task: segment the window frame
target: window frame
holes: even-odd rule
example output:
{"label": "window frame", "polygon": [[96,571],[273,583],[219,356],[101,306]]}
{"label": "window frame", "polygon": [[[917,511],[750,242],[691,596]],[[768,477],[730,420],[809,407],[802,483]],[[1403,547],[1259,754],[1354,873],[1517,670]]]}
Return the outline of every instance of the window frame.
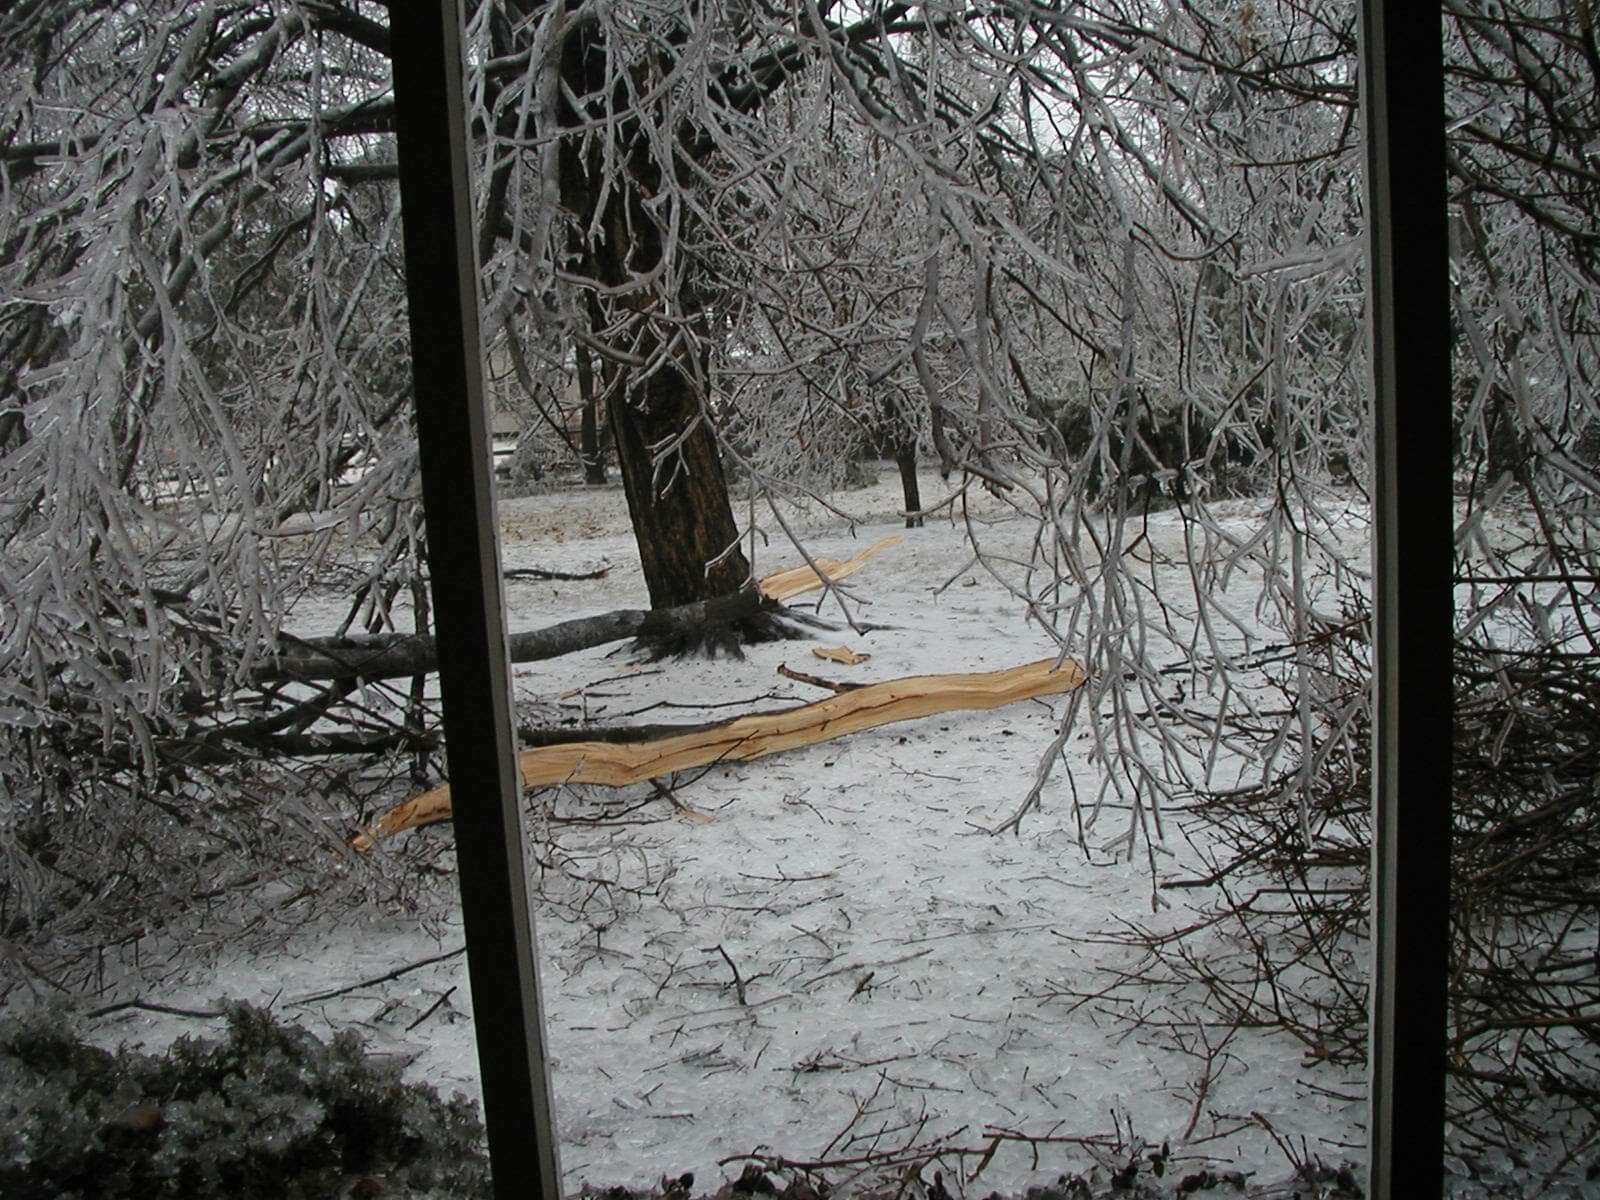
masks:
{"label": "window frame", "polygon": [[[1448,288],[1441,7],[1397,0],[1362,0],[1361,15],[1362,110],[1367,139],[1369,314],[1374,478],[1374,817],[1368,1195],[1375,1200],[1442,1193],[1446,993],[1449,917],[1451,706],[1437,702],[1451,672],[1451,511]],[[495,1195],[559,1200],[561,1185],[533,927],[526,886],[502,590],[485,407],[462,81],[461,0],[419,0],[390,6],[405,251],[426,528],[470,981]]]}

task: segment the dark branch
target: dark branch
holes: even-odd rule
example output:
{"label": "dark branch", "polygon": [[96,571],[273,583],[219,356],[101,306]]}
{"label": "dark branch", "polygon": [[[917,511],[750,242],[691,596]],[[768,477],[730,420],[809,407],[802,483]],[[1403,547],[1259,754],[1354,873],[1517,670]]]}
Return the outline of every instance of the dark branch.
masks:
{"label": "dark branch", "polygon": [[[596,616],[567,621],[542,629],[511,634],[508,641],[511,662],[522,663],[544,660],[628,638],[655,640],[692,635],[758,616],[782,617],[785,609],[751,589],[736,594],[657,610],[618,610]],[[254,683],[362,677],[367,679],[398,678],[430,673],[437,669],[437,651],[433,637],[426,635],[391,634],[357,638],[292,638],[293,648],[270,658],[253,674]]]}

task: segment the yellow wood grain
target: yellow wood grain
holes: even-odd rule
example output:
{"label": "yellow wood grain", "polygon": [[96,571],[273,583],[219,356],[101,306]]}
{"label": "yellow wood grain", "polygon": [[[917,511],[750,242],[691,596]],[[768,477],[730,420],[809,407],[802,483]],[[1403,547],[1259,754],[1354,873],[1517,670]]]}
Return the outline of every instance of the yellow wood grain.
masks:
{"label": "yellow wood grain", "polygon": [[843,665],[856,665],[868,661],[872,655],[856,652],[845,646],[837,647],[813,648],[811,653],[816,657],[826,661],[830,661]]}
{"label": "yellow wood grain", "polygon": [[[782,600],[823,586],[821,578],[808,564],[769,574],[761,579],[759,585],[762,592],[771,599]],[[847,560],[820,559],[814,561],[831,580],[840,580],[859,570],[871,557],[897,544],[903,539],[899,535],[894,535],[882,539]]]}
{"label": "yellow wood grain", "polygon": [[[574,783],[623,786],[718,762],[746,761],[889,724],[959,710],[987,710],[1022,700],[1066,693],[1082,685],[1086,675],[1076,662],[1050,659],[992,672],[912,676],[865,686],[781,712],[749,715],[706,729],[635,743],[573,742],[526,750],[518,758],[524,787]],[[367,832],[352,839],[353,848],[365,852],[376,839],[451,817],[449,784],[417,795],[383,813]]]}

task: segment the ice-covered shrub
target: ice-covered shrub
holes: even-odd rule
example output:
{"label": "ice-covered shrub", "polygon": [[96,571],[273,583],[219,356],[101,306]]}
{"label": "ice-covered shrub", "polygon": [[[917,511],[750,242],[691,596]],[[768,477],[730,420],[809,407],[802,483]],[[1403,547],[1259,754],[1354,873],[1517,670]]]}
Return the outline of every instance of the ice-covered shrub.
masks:
{"label": "ice-covered shrub", "polygon": [[397,1069],[371,1060],[354,1034],[340,1034],[326,1044],[304,1030],[279,1023],[266,1011],[242,1005],[229,1009],[227,1035],[221,1040],[182,1038],[163,1055],[99,1049],[81,1040],[61,1018],[37,1013],[0,1021],[0,1195],[11,1197],[81,1197],[85,1200],[158,1197],[322,1198],[337,1195],[357,1177],[380,1177],[385,1196],[488,1196],[487,1165],[475,1106],[461,1097],[444,1102],[430,1086],[402,1083]]}

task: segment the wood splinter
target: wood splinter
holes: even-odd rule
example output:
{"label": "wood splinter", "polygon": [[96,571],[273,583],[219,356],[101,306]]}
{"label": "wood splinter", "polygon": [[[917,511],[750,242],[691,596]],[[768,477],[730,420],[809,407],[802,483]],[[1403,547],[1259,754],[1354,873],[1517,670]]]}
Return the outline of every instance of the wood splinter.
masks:
{"label": "wood splinter", "polygon": [[[960,710],[987,710],[1023,700],[1067,693],[1082,685],[1086,677],[1079,663],[1049,658],[1021,666],[990,672],[912,676],[858,687],[810,704],[776,712],[746,715],[727,722],[639,742],[567,742],[524,750],[518,758],[524,788],[569,783],[623,786],[718,762],[746,761],[889,724]],[[450,819],[452,812],[449,784],[418,795],[386,811],[368,829],[350,840],[353,849],[364,853],[380,838],[409,829]]]}
{"label": "wood splinter", "polygon": [[[823,578],[810,563],[767,575],[759,581],[760,591],[770,599],[781,601],[824,586]],[[848,560],[819,559],[813,560],[830,584],[857,572],[871,557],[903,541],[899,535],[891,535],[867,547]]]}

